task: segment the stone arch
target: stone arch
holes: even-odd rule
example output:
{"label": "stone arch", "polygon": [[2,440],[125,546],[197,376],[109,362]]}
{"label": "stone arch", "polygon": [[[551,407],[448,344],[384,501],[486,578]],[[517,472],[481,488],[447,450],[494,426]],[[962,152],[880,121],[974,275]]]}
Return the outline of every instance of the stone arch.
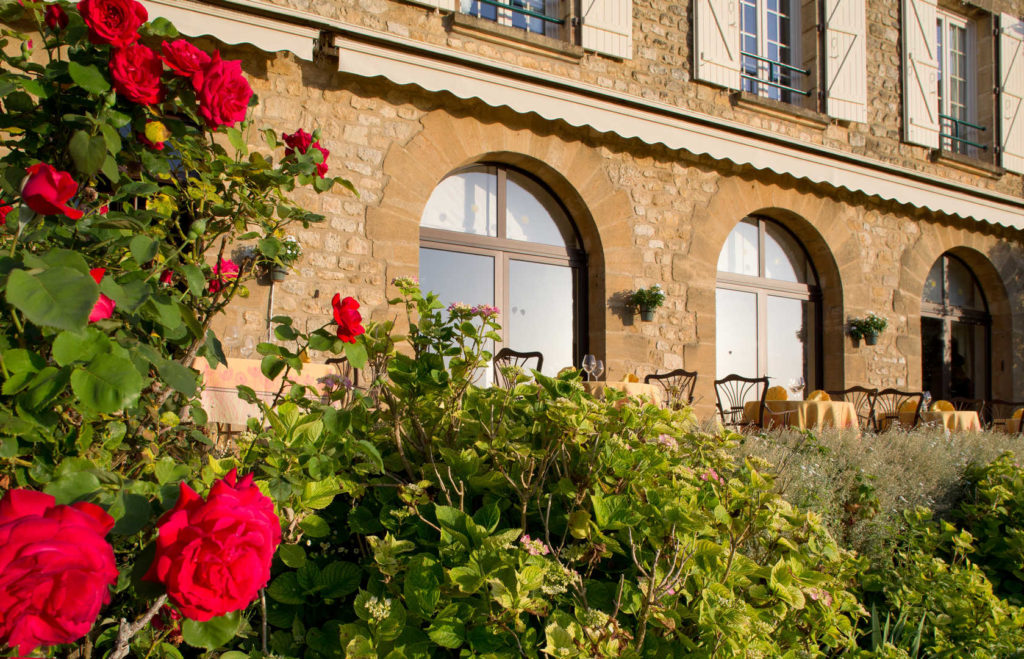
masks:
{"label": "stone arch", "polygon": [[817,272],[822,293],[822,343],[824,383],[827,388],[842,388],[852,373],[855,378],[864,370],[846,355],[844,302],[851,293],[860,295],[866,286],[856,267],[863,249],[849,225],[856,220],[857,208],[815,192],[798,191],[791,182],[754,180],[740,177],[721,178],[719,189],[706,208],[695,213],[693,242],[688,259],[691,290],[690,300],[697,314],[697,344],[688,347],[685,357],[686,367],[710,374],[699,383],[705,400],[714,401],[713,379],[716,372],[715,343],[716,324],[715,295],[718,258],[727,237],[738,222],[749,215],[761,215],[777,221],[791,231],[804,246]]}
{"label": "stone arch", "polygon": [[455,116],[443,110],[435,110],[422,117],[422,130],[405,144],[392,143],[382,167],[387,179],[379,206],[367,210],[367,234],[373,244],[374,254],[387,261],[387,279],[419,273],[419,224],[423,209],[435,186],[451,172],[476,162],[494,162],[510,165],[527,172],[545,184],[564,205],[580,234],[587,257],[588,351],[606,356],[609,372],[616,367],[616,358],[629,348],[620,320],[611,314],[605,302],[610,291],[629,287],[641,265],[632,249],[632,233],[629,220],[633,208],[627,193],[613,185],[598,150],[581,142],[536,130],[532,121],[508,112],[507,122],[485,123],[476,118]]}
{"label": "stone arch", "polygon": [[1021,391],[1020,382],[1015,382],[1013,365],[1019,361],[1014,349],[1020,345],[1021,319],[1014,316],[1012,300],[1020,300],[1024,293],[1017,280],[1017,265],[1014,258],[998,258],[1001,242],[994,237],[956,226],[927,224],[922,232],[922,238],[904,256],[896,309],[908,317],[908,334],[902,347],[908,363],[908,384],[915,389],[921,387],[921,365],[924,357],[921,350],[921,328],[920,315],[925,281],[931,268],[937,260],[948,252],[964,261],[977,277],[988,305],[991,318],[991,389],[993,398],[1016,400]]}

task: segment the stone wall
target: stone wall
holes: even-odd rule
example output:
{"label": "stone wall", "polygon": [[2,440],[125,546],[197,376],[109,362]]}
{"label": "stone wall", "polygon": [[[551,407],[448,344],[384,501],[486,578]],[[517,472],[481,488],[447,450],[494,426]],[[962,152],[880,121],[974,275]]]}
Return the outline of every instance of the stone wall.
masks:
{"label": "stone wall", "polygon": [[[294,274],[277,286],[255,285],[218,327],[230,355],[252,357],[256,342],[267,339],[266,318],[279,312],[296,316],[298,326],[313,329],[328,320],[330,297],[337,292],[359,298],[365,315],[378,320],[396,316],[386,304],[392,277],[418,273],[418,225],[423,206],[437,182],[456,168],[482,160],[506,162],[538,177],[563,201],[580,230],[589,259],[589,350],[605,357],[610,379],[679,367],[700,371],[701,414],[711,413],[715,349],[715,283],[718,255],[730,229],[753,212],[774,218],[792,230],[809,250],[824,291],[823,341],[826,385],[921,386],[920,301],[926,274],[939,255],[952,249],[968,262],[982,280],[993,315],[993,394],[1002,397],[1024,397],[1024,278],[1020,232],[946,217],[853,193],[573,127],[387,82],[337,73],[328,64],[301,62],[286,54],[268,55],[245,46],[228,50],[226,57],[240,57],[261,100],[254,119],[283,131],[320,127],[332,174],[352,179],[360,196],[338,191],[324,195],[302,192],[301,202],[328,217],[325,223],[295,232],[306,250]],[[668,300],[653,322],[641,322],[623,309],[624,292],[658,282],[666,288]],[[875,347],[854,346],[843,330],[846,320],[873,310],[889,318],[890,328]]]}

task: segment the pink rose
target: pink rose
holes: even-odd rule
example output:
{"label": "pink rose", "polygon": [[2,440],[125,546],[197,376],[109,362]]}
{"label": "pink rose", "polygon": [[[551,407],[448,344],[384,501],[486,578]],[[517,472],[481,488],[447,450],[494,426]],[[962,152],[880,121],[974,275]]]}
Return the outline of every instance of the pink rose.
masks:
{"label": "pink rose", "polygon": [[[101,293],[91,312],[88,320],[90,323],[110,318],[116,305],[112,299]],[[90,275],[99,286],[104,276],[105,272],[105,268],[95,268],[90,271]]]}
{"label": "pink rose", "polygon": [[77,193],[78,185],[67,172],[60,171],[47,164],[38,163],[27,168],[28,178],[22,190],[22,198],[25,204],[34,211],[46,215],[55,215],[62,214],[73,220],[79,219],[84,215],[82,211],[70,207],[65,204]]}
{"label": "pink rose", "polygon": [[163,92],[160,79],[163,69],[161,61],[154,51],[142,44],[131,44],[114,52],[110,60],[110,70],[117,93],[129,100],[139,104],[148,105],[160,102],[163,96]]}
{"label": "pink rose", "polygon": [[222,126],[232,126],[245,118],[249,102],[253,94],[251,87],[242,72],[240,60],[222,61],[219,53],[215,53],[211,59],[210,63],[193,76],[193,84],[197,92],[197,99],[200,105],[199,112],[211,128]]}
{"label": "pink rose", "polygon": [[177,75],[192,78],[211,62],[211,56],[184,39],[178,39],[170,43],[163,41],[161,47],[161,60]]}
{"label": "pink rose", "polygon": [[104,605],[110,601],[109,587],[117,582],[118,574],[113,550],[104,537],[114,525],[114,519],[96,505],[82,502],[71,505],[55,505],[54,497],[44,493],[14,488],[0,500],[0,646],[9,645],[17,655],[30,653],[38,647],[74,642],[86,634]]}
{"label": "pink rose", "polygon": [[252,473],[238,481],[236,471],[232,470],[212,487],[205,501],[185,483],[180,484],[180,495],[175,507],[160,519],[155,558],[144,579],[163,583],[171,600],[188,619],[203,621],[241,609],[248,605],[269,580],[272,557],[281,540],[280,522],[274,512],[273,503],[252,484]]}
{"label": "pink rose", "polygon": [[126,46],[138,40],[138,28],[148,20],[148,13],[144,6],[135,0],[81,0],[77,6],[80,13],[89,29],[89,40],[95,44],[109,44],[118,48]]}

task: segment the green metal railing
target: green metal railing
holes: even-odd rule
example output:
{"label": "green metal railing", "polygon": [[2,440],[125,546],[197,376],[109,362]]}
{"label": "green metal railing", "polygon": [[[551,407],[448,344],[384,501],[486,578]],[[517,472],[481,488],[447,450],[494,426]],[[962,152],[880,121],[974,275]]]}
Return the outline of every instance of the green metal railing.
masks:
{"label": "green metal railing", "polygon": [[943,132],[940,127],[940,138],[944,138],[955,142],[958,144],[964,144],[987,151],[987,146],[967,139],[961,136],[961,131],[967,129],[971,129],[979,131],[986,131],[986,127],[974,124],[970,122],[939,113],[940,123],[947,122],[952,128],[953,134]]}
{"label": "green metal railing", "polygon": [[562,25],[565,23],[565,19],[556,18],[522,7],[517,7],[509,3],[498,0],[475,0],[479,3],[509,10],[522,15],[542,20],[553,24]]}
{"label": "green metal railing", "polygon": [[776,82],[771,79],[777,76],[776,70],[784,70],[806,76],[810,75],[810,70],[802,68],[767,58],[749,52],[741,51],[741,56],[750,58],[758,61],[767,63],[769,65],[768,80],[759,77],[750,75],[741,71],[741,77],[755,83],[767,85],[789,92],[799,94],[807,97],[811,92],[802,90]]}

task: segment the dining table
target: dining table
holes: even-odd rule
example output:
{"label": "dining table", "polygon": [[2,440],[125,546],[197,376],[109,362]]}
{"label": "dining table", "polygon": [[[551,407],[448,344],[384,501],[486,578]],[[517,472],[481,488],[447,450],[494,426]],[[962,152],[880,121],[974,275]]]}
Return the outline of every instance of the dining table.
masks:
{"label": "dining table", "polygon": [[[920,422],[939,425],[949,431],[981,431],[982,427],[978,413],[970,410],[955,410],[951,411],[928,411],[920,413]],[[900,424],[908,428],[912,426],[914,421],[914,411],[900,411],[899,416]]]}
{"label": "dining table", "polygon": [[646,399],[660,407],[664,406],[662,390],[658,385],[642,383],[641,382],[585,380],[583,383],[585,390],[596,398],[603,399],[605,395],[605,389],[610,389],[626,393],[629,397]]}
{"label": "dining table", "polygon": [[[766,404],[764,423],[765,427],[786,425],[794,428],[820,430],[827,427],[842,428],[860,428],[854,404],[844,401],[816,400],[768,400]],[[743,410],[743,422],[752,424],[757,423],[760,400],[745,402]]]}

